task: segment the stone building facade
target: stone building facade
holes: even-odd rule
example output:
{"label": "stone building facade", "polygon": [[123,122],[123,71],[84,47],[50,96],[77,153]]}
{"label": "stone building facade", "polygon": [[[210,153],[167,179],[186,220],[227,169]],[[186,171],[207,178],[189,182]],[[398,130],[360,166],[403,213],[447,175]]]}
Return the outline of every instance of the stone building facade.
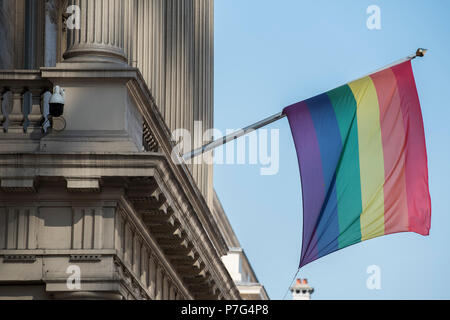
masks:
{"label": "stone building facade", "polygon": [[[245,291],[234,275],[236,267],[226,259],[239,245],[213,188],[212,165],[177,163],[171,132],[182,127],[192,133],[192,146],[208,142],[202,135],[203,131],[213,127],[213,0],[0,0],[0,96],[0,299],[268,299],[244,254],[242,258],[248,285]],[[65,103],[63,117],[51,118],[50,100],[54,86],[65,88]]]}

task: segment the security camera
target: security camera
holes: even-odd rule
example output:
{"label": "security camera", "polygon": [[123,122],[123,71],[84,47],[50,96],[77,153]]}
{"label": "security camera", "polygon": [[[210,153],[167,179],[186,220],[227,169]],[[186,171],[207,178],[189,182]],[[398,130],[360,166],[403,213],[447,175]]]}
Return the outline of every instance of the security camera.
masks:
{"label": "security camera", "polygon": [[61,117],[64,111],[65,99],[65,93],[64,89],[59,86],[55,86],[54,89],[53,94],[50,99],[49,104],[49,114],[53,117]]}

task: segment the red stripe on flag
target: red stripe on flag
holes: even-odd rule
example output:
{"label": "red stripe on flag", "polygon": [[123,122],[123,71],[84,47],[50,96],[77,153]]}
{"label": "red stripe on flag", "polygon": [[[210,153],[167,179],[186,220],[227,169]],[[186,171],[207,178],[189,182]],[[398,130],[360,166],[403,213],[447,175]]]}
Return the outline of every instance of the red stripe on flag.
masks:
{"label": "red stripe on flag", "polygon": [[410,60],[391,68],[396,77],[399,95],[401,102],[401,108],[406,136],[405,163],[407,198],[409,218],[409,227],[411,231],[424,235],[429,235],[431,215],[431,202],[429,192],[427,158],[423,122],[419,99]]}

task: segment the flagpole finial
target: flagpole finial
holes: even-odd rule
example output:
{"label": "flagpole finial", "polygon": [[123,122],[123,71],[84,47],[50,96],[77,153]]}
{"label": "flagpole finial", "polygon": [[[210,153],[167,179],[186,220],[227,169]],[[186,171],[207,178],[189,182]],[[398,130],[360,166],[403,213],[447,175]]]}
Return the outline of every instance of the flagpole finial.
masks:
{"label": "flagpole finial", "polygon": [[418,57],[423,57],[426,53],[428,50],[423,48],[419,48],[418,50],[417,48],[416,55]]}

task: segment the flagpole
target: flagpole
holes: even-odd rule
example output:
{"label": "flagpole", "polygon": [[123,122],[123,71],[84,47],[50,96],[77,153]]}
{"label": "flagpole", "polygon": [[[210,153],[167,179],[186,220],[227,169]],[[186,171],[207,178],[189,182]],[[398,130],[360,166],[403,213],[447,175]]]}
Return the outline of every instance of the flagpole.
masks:
{"label": "flagpole", "polygon": [[[185,154],[181,157],[186,161],[187,161],[209,151],[227,143],[258,129],[268,125],[285,117],[286,115],[281,112],[276,114],[234,132],[221,138],[215,140]],[[415,59],[417,57],[423,57],[427,51],[427,49],[419,48],[416,53],[408,56],[373,72],[369,74],[369,75],[386,69],[402,63],[407,61]]]}
{"label": "flagpole", "polygon": [[269,117],[230,134],[209,143],[208,143],[201,147],[194,150],[183,155],[183,159],[186,161],[195,157],[199,155],[207,152],[229,142],[260,128],[268,125],[285,117],[286,115],[281,112],[280,113],[273,115]]}

